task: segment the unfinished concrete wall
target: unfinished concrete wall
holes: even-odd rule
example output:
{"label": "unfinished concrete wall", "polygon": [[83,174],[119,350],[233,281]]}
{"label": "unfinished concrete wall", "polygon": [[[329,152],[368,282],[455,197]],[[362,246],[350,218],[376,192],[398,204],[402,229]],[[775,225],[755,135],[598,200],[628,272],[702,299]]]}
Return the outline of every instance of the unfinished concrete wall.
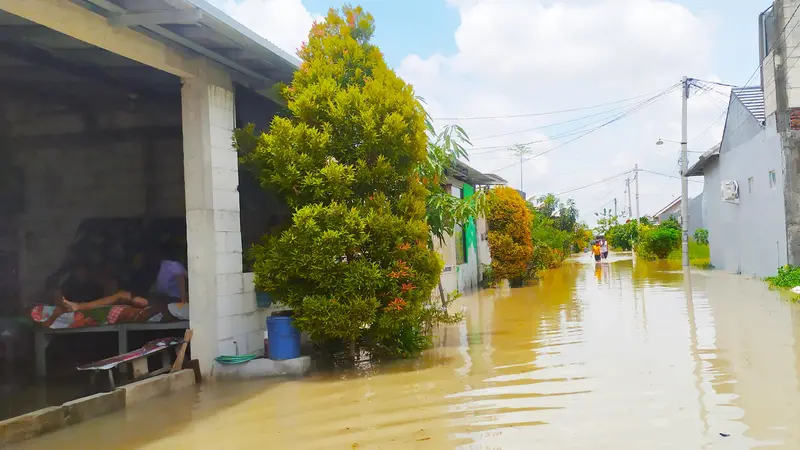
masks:
{"label": "unfinished concrete wall", "polygon": [[[13,233],[18,252],[19,280],[23,302],[46,301],[41,297],[45,279],[59,268],[81,222],[90,218],[117,218],[150,216],[157,217],[184,217],[182,154],[179,123],[180,117],[167,109],[147,113],[107,112],[94,116],[65,109],[44,114],[29,102],[17,102],[5,98],[0,100],[4,104],[5,120],[9,134],[3,138],[9,163],[23,172],[24,209],[13,217],[13,226],[7,228],[6,235]],[[170,134],[170,125],[175,128]]]}

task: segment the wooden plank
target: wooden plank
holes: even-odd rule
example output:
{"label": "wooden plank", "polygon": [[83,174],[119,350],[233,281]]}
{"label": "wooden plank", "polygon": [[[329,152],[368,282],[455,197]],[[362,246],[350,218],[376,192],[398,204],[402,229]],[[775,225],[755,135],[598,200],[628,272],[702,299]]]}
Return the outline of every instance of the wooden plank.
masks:
{"label": "wooden plank", "polygon": [[148,372],[148,364],[147,357],[142,357],[133,361],[132,360],[133,374],[133,378],[137,379],[147,374]]}
{"label": "wooden plank", "polygon": [[191,340],[193,333],[193,329],[187,329],[184,335],[183,341],[179,348],[176,358],[172,366],[171,372],[175,372],[182,369],[186,350],[188,345]]}

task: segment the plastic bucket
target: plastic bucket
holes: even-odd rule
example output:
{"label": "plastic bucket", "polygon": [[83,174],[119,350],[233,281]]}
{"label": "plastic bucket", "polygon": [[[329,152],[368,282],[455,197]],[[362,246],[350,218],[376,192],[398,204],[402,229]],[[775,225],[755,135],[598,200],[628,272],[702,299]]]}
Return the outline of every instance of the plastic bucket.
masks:
{"label": "plastic bucket", "polygon": [[294,318],[285,316],[269,316],[266,321],[268,336],[268,344],[269,358],[273,360],[284,360],[300,357],[300,332],[294,325]]}

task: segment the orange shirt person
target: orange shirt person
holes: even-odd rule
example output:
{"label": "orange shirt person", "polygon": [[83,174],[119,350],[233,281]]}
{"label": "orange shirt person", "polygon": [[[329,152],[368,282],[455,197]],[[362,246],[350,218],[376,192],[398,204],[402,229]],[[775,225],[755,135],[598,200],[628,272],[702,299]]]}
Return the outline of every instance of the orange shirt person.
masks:
{"label": "orange shirt person", "polygon": [[592,252],[596,261],[598,262],[602,259],[601,258],[602,253],[600,244],[596,241],[592,246]]}

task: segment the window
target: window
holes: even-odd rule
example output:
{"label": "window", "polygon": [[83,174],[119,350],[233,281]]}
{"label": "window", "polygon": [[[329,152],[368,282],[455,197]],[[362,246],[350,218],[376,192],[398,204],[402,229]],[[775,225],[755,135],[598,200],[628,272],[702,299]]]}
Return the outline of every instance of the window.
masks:
{"label": "window", "polygon": [[754,177],[749,177],[748,180],[748,193],[752,194],[753,193],[754,181]]}
{"label": "window", "polygon": [[760,21],[759,25],[760,31],[760,43],[761,59],[765,58],[772,50],[775,43],[776,35],[775,15],[772,6],[760,15]]}
{"label": "window", "polygon": [[775,170],[771,170],[770,172],[769,170],[769,184],[770,188],[774,189],[775,188],[777,183],[776,178],[776,174]]}

